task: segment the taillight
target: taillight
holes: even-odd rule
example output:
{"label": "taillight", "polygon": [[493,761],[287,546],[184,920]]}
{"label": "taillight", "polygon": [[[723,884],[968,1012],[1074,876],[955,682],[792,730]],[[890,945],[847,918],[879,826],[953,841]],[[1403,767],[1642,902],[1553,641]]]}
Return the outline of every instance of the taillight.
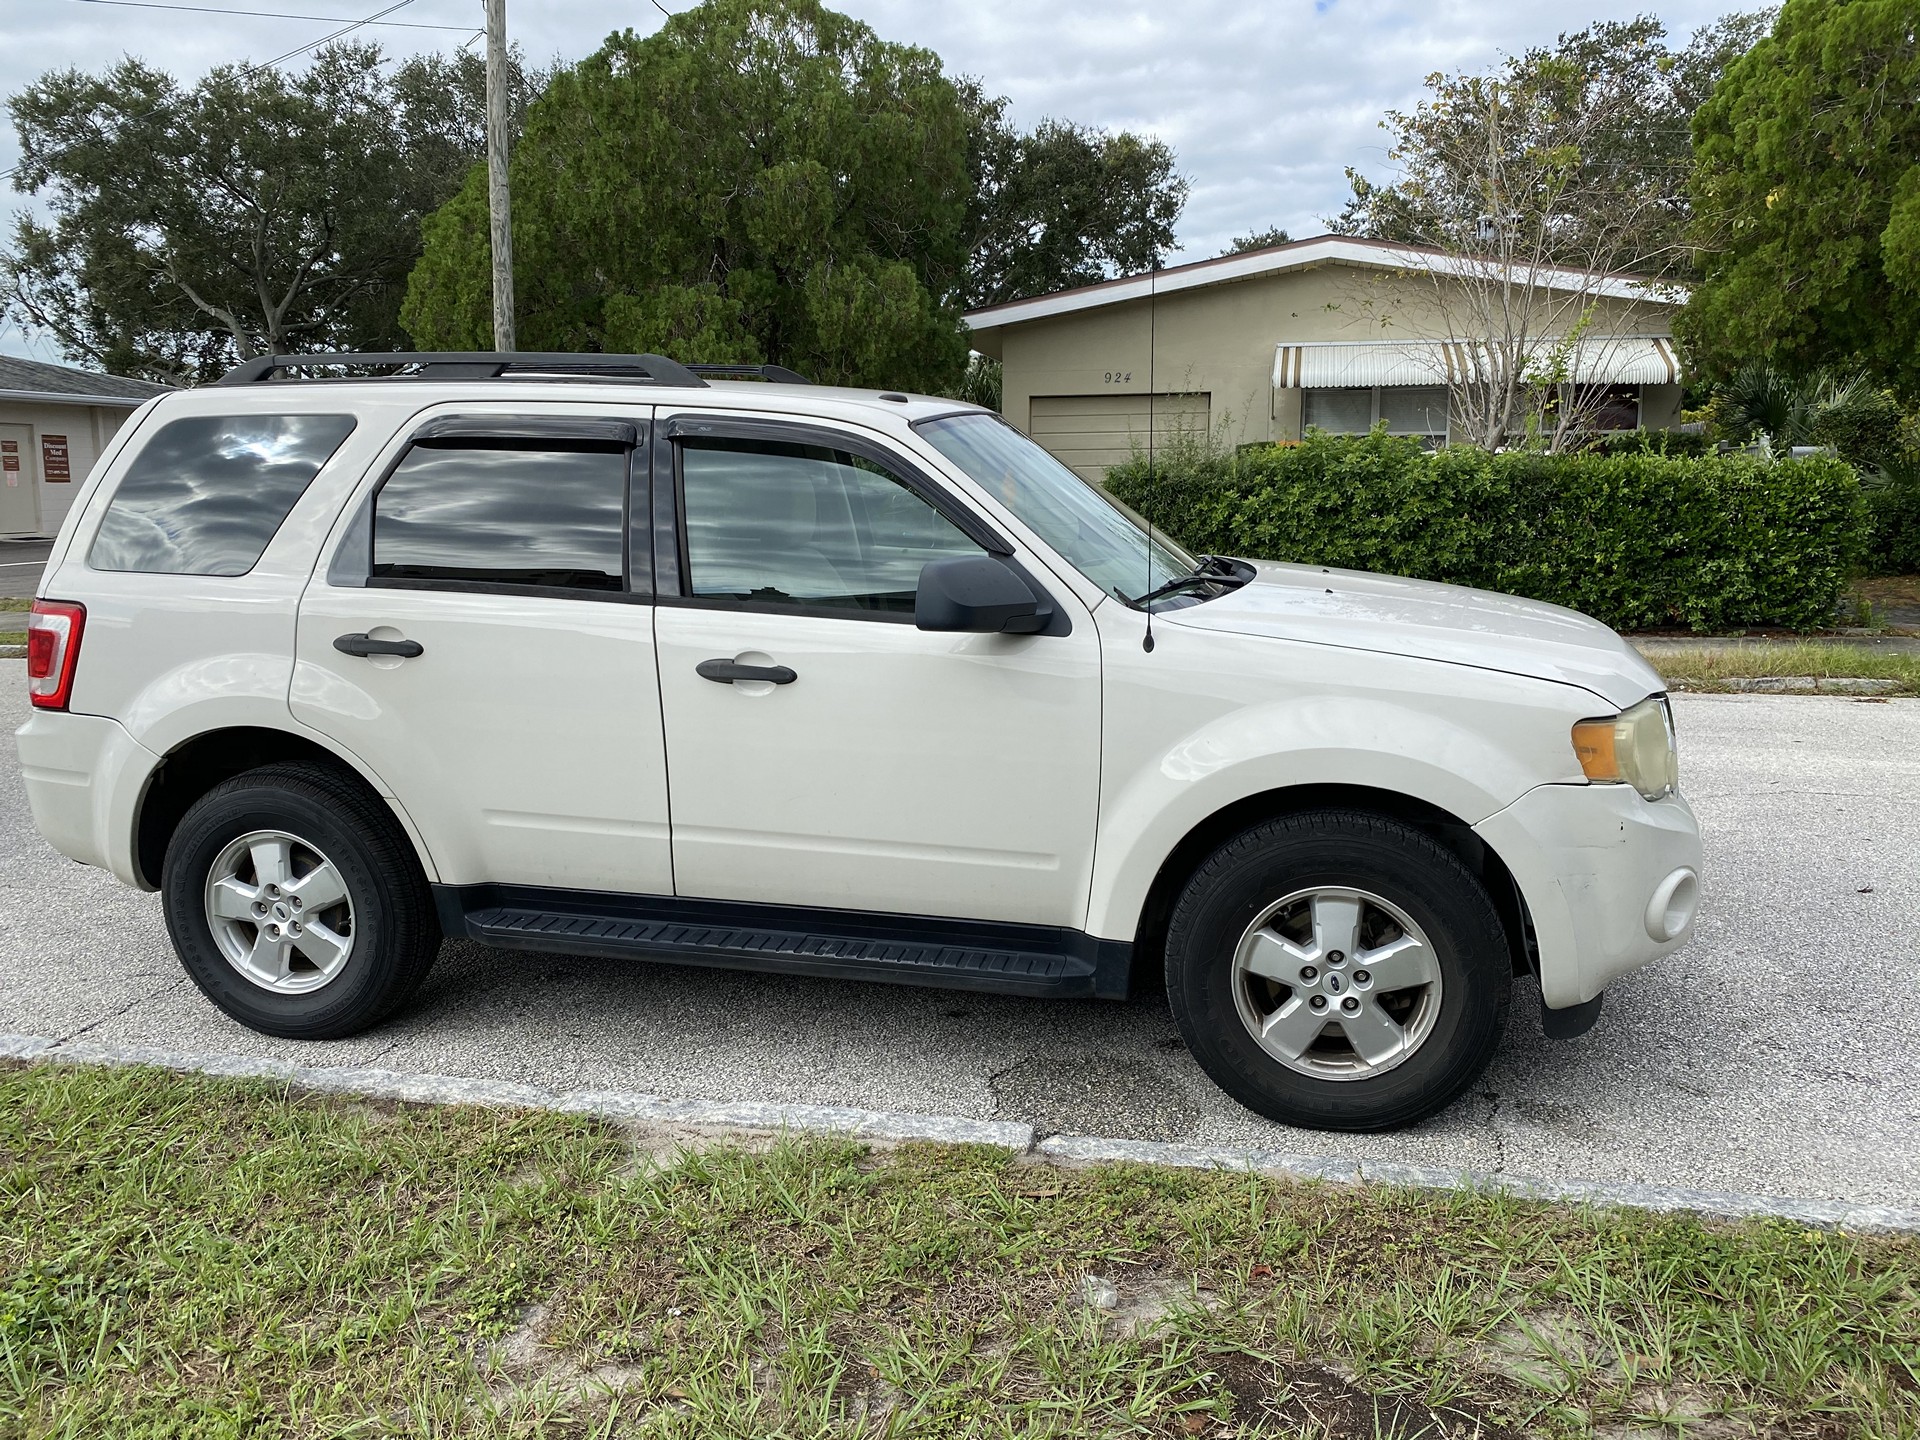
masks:
{"label": "taillight", "polygon": [[37,599],[28,620],[27,641],[27,666],[31,704],[37,708],[66,709],[68,704],[84,627],[85,607],[76,603]]}

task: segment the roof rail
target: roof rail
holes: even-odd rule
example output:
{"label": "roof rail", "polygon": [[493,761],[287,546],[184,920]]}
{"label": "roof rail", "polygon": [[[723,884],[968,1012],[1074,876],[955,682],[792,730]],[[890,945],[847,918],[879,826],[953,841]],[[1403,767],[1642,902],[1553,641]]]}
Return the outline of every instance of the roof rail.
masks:
{"label": "roof rail", "polygon": [[629,355],[553,352],[377,352],[262,356],[241,362],[215,383],[223,386],[269,382],[280,372],[317,368],[354,367],[387,367],[412,373],[381,378],[435,380],[493,378],[508,376],[568,378],[581,377],[634,380],[655,384],[705,388],[706,383],[691,369],[666,357],[648,354]]}
{"label": "roof rail", "polygon": [[778,383],[812,385],[810,379],[789,368],[774,364],[715,364],[691,364],[685,367],[699,377],[722,379],[751,379],[756,378]]}

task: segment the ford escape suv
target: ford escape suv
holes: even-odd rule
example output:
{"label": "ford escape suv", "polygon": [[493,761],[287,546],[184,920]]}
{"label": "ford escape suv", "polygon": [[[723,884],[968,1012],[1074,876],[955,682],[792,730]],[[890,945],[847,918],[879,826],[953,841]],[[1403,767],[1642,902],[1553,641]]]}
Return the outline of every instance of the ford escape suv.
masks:
{"label": "ford escape suv", "polygon": [[1548,1032],[1580,1034],[1612,979],[1684,944],[1697,902],[1701,841],[1678,785],[1672,717],[1657,674],[1603,625],[1558,607],[1402,578],[1186,554],[991,413],[945,400],[809,386],[784,371],[727,380],[656,356],[424,354],[256,359],[213,386],[154,399],[124,426],[80,493],[54,548],[29,627],[30,718],[16,737],[36,825],[57,850],[161,895],[172,942],[200,990],[239,1023],[282,1037],[345,1037],[380,1022],[418,986],[445,936],[500,946],[1064,997],[1119,997],[1160,972],[1184,1039],[1208,1074],[1244,1105],[1291,1124],[1356,1129],[1401,1126],[1448,1104],[1485,1067],[1500,1039],[1516,974],[1537,974]]}

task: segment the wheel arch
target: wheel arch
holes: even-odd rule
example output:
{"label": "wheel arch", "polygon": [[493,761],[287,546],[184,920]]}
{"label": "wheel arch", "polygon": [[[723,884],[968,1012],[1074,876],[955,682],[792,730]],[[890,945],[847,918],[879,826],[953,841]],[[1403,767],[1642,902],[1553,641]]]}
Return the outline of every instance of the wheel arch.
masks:
{"label": "wheel arch", "polygon": [[1533,921],[1517,879],[1502,857],[1463,819],[1431,801],[1393,790],[1346,783],[1307,783],[1263,791],[1240,798],[1214,811],[1188,830],[1165,857],[1150,884],[1136,924],[1132,965],[1133,989],[1157,983],[1164,964],[1164,943],[1167,924],[1180,892],[1203,861],[1234,835],[1266,820],[1310,810],[1333,809],[1359,810],[1395,819],[1427,834],[1453,852],[1482,880],[1506,930],[1511,965],[1515,975],[1536,973]]}
{"label": "wheel arch", "polygon": [[391,811],[410,841],[430,880],[436,875],[429,855],[409,816],[387,789],[356,758],[309,735],[268,726],[236,725],[202,732],[172,747],[151,771],[140,794],[133,821],[132,856],[137,882],[145,889],[158,889],[167,846],[185,813],[202,795],[223,781],[260,766],[285,761],[310,761],[348,772]]}

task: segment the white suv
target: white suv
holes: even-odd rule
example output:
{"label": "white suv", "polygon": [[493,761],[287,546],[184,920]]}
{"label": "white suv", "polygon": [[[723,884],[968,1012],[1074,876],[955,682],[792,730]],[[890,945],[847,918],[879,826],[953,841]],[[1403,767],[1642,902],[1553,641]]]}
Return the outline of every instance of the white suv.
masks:
{"label": "white suv", "polygon": [[1199,1064],[1241,1103],[1291,1124],[1360,1130],[1404,1125],[1448,1103],[1485,1067],[1500,1038],[1516,973],[1537,973],[1549,1033],[1580,1034],[1610,980],[1683,944],[1699,892],[1700,834],[1677,785],[1672,720],[1656,673],[1604,625],[1548,604],[1369,574],[1191,555],[1166,542],[992,413],[944,400],[806,386],[788,373],[724,382],[656,356],[300,356],[246,363],[217,385],[153,400],[118,435],[65,520],[30,625],[31,717],[17,741],[37,827],[59,851],[161,895],[176,950],[203,993],[240,1023],[280,1037],[337,1038],[371,1027],[408,998],[448,935],[513,949],[630,956],[1058,997],[1120,997],[1162,969],[1173,1012]]}

